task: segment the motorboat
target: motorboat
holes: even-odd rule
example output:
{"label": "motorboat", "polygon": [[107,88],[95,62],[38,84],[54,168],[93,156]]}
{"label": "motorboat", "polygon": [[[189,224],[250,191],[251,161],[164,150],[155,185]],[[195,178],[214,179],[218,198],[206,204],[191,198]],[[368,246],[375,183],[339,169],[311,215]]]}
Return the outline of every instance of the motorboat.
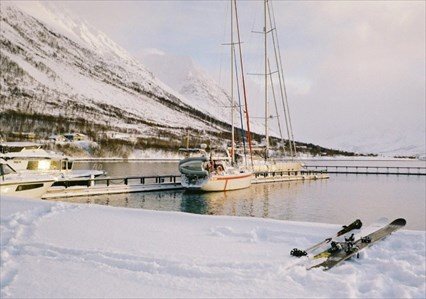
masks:
{"label": "motorboat", "polygon": [[18,173],[4,160],[0,158],[0,198],[6,195],[9,196],[13,196],[35,198],[41,198],[41,196],[47,192],[47,191],[52,185],[55,182],[56,178],[49,175],[44,175],[26,174]]}
{"label": "motorboat", "polygon": [[1,156],[15,171],[23,173],[36,173],[49,174],[57,177],[63,179],[88,178],[92,178],[105,175],[105,171],[99,170],[73,170],[74,161],[68,157],[51,151],[47,151],[41,148],[41,144],[26,142],[6,142],[0,144],[0,152],[2,152]]}

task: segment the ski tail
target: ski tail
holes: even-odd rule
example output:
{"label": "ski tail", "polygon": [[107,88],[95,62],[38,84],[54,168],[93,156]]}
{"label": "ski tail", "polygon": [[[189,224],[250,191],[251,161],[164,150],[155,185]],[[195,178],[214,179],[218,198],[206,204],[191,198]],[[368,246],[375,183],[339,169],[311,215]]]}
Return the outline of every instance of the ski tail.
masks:
{"label": "ski tail", "polygon": [[360,219],[357,219],[352,223],[347,226],[343,226],[342,230],[339,231],[336,236],[340,236],[349,232],[355,229],[360,229],[362,226],[363,225]]}

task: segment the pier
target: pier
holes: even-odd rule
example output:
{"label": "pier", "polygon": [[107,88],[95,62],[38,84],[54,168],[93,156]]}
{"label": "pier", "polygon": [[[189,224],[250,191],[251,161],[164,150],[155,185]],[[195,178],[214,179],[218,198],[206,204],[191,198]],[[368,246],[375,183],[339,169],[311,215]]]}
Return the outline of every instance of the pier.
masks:
{"label": "pier", "polygon": [[402,166],[404,167],[396,166],[355,166],[327,166],[309,165],[305,165],[306,170],[320,170],[326,172],[330,174],[359,174],[382,175],[403,175],[418,176],[422,176],[426,175],[426,167],[422,167]]}
{"label": "pier", "polygon": [[164,175],[162,176],[141,176],[119,177],[80,178],[59,180],[49,189],[47,193],[42,196],[43,199],[57,198],[62,197],[69,197],[93,195],[99,195],[138,192],[176,190],[183,189],[180,182],[180,175]]}
{"label": "pier", "polygon": [[[42,199],[95,195],[156,191],[177,190],[183,189],[180,181],[181,175],[163,175],[161,176],[140,176],[118,177],[80,178],[58,180],[53,187],[50,188],[47,193],[43,195]],[[305,165],[305,169],[298,172],[287,171],[257,172],[253,174],[252,184],[292,181],[299,181],[323,179],[328,179],[330,174],[354,174],[377,175],[395,175],[426,176],[426,167],[372,166],[331,166]]]}
{"label": "pier", "polygon": [[281,171],[259,172],[255,172],[252,180],[252,184],[269,183],[291,181],[302,181],[309,180],[328,179],[329,175],[325,171],[319,170],[303,170],[299,171]]}

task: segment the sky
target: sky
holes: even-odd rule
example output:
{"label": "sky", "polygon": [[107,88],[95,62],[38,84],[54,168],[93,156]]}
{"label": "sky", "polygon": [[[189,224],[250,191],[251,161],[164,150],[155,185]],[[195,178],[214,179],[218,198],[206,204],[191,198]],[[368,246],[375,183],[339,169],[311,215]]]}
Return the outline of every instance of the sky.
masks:
{"label": "sky", "polygon": [[[425,1],[273,1],[283,59],[295,139],[335,147],[369,148],[378,149],[382,143],[390,146],[395,143],[425,147]],[[222,85],[225,80],[228,64],[226,57],[230,49],[220,44],[229,42],[229,1],[65,1],[54,4],[86,21],[103,32],[133,55],[140,58],[147,53],[165,53],[190,57]],[[238,1],[238,8],[246,73],[262,73],[263,63],[263,43],[262,36],[251,31],[262,31],[263,13],[263,1]],[[260,78],[250,77],[249,99],[256,112],[262,105],[262,82]]]}

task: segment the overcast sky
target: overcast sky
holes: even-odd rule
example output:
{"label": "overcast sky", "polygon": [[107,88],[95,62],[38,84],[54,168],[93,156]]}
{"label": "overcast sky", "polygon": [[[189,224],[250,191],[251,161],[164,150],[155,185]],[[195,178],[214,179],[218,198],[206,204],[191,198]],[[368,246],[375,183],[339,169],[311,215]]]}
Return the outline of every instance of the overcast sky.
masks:
{"label": "overcast sky", "polygon": [[[425,116],[425,1],[273,1],[281,47],[296,140],[326,143],[339,137],[343,140],[366,138],[372,139],[390,135],[408,135],[424,145]],[[220,70],[226,67],[224,57],[228,50],[220,44],[229,41],[229,1],[70,1],[56,3],[107,34],[116,42],[138,58],[145,52],[156,51],[192,57],[196,62],[208,71],[213,78],[219,80]],[[262,72],[262,37],[250,32],[262,30],[263,1],[238,1],[246,72]],[[262,101],[252,94],[251,101]]]}

